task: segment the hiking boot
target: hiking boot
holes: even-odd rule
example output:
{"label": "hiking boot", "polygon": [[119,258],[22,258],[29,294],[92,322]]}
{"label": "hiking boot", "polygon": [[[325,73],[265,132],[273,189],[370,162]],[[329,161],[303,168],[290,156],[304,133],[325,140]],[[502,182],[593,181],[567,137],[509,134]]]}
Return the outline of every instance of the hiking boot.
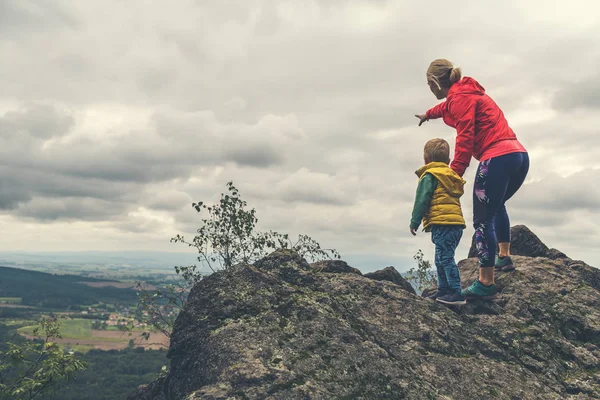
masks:
{"label": "hiking boot", "polygon": [[466,289],[461,292],[464,297],[468,299],[474,299],[491,300],[497,297],[497,288],[495,284],[487,286],[483,285],[479,280],[475,280],[473,284]]}
{"label": "hiking boot", "polygon": [[496,258],[495,267],[495,271],[498,272],[510,272],[515,270],[515,268],[512,261],[510,256],[507,256],[503,258],[498,257]]}
{"label": "hiking boot", "polygon": [[426,298],[430,299],[435,300],[438,298],[448,294],[449,293],[448,290],[441,289],[443,290],[438,289],[436,292],[431,295],[427,296]]}
{"label": "hiking boot", "polygon": [[437,298],[436,301],[444,304],[453,305],[462,305],[466,304],[466,300],[465,298],[461,293],[457,292],[453,292]]}

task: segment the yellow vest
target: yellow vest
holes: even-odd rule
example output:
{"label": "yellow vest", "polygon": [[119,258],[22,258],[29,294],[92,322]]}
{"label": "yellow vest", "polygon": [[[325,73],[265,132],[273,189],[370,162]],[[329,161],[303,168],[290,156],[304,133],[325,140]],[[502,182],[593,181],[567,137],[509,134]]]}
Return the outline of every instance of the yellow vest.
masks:
{"label": "yellow vest", "polygon": [[438,182],[431,201],[429,210],[425,214],[423,218],[423,227],[426,232],[431,225],[461,225],[464,229],[466,226],[462,213],[460,198],[464,193],[464,187],[465,181],[445,163],[439,162],[433,162],[424,166],[415,172],[421,180],[428,172],[436,178]]}

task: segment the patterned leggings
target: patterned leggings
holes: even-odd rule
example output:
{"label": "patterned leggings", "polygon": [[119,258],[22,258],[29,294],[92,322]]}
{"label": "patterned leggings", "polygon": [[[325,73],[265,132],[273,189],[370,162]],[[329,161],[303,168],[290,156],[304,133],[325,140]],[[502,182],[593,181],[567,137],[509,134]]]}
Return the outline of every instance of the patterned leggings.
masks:
{"label": "patterned leggings", "polygon": [[512,153],[482,161],[479,165],[474,183],[473,202],[475,237],[480,267],[494,267],[497,243],[510,242],[510,223],[505,204],[518,190],[526,178],[529,168],[529,158],[528,153]]}

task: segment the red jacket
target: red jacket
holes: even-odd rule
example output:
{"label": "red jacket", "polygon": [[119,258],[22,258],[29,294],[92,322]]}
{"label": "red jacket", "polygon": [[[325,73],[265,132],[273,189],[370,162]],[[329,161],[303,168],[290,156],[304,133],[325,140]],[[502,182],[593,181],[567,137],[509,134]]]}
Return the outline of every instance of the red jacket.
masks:
{"label": "red jacket", "polygon": [[450,87],[446,101],[439,104],[426,112],[427,119],[434,119],[442,117],[446,124],[456,129],[457,133],[454,158],[450,166],[461,178],[469,165],[472,156],[480,161],[515,152],[526,152],[526,150],[517,139],[513,131],[509,126],[502,111],[492,99],[485,93],[485,89],[474,79],[469,77],[465,77]]}

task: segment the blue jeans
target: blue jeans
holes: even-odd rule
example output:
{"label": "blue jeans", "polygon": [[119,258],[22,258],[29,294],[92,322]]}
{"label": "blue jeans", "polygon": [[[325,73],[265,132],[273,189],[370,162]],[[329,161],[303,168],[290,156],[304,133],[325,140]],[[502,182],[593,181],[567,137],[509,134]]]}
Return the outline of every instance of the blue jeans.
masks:
{"label": "blue jeans", "polygon": [[473,205],[475,237],[480,267],[492,267],[495,263],[495,256],[498,243],[510,243],[510,223],[505,204],[518,190],[526,178],[529,168],[529,157],[527,153],[511,153],[484,161],[479,164],[474,183]]}
{"label": "blue jeans", "polygon": [[435,245],[435,263],[437,271],[438,281],[438,290],[451,292],[455,291],[460,293],[461,287],[460,273],[454,258],[456,249],[459,243],[463,233],[463,227],[456,225],[433,225],[431,230],[432,236],[432,241]]}

